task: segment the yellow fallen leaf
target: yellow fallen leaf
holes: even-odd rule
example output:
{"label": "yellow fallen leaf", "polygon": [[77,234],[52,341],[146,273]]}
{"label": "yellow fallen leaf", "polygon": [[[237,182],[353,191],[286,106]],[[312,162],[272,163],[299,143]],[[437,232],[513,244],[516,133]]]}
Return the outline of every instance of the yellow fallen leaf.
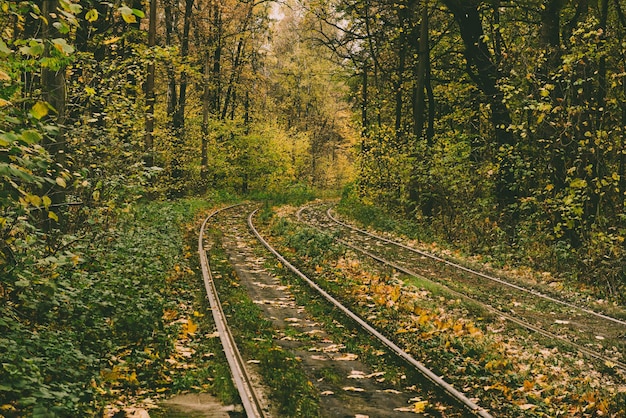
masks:
{"label": "yellow fallen leaf", "polygon": [[189,334],[194,335],[198,329],[198,325],[196,324],[189,318],[184,324],[183,322],[183,326],[181,330],[181,338],[186,338]]}
{"label": "yellow fallen leaf", "polygon": [[425,411],[425,410],[428,405],[428,401],[424,400],[425,401],[420,401],[415,403],[413,407],[413,412],[417,413],[421,413]]}
{"label": "yellow fallen leaf", "polygon": [[127,378],[127,381],[132,384],[139,384],[139,381],[138,381],[136,372],[133,371]]}
{"label": "yellow fallen leaf", "polygon": [[615,368],[616,364],[617,363],[614,363],[608,360],[606,360],[604,364],[607,367],[611,369]]}

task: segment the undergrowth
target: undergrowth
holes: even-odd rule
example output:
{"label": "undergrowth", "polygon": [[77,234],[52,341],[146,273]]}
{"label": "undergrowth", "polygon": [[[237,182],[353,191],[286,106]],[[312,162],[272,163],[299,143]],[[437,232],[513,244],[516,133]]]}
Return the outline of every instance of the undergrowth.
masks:
{"label": "undergrowth", "polygon": [[[197,276],[191,268],[196,262],[190,245],[186,245],[185,224],[192,224],[196,213],[208,204],[200,200],[140,203],[120,209],[110,210],[105,221],[94,221],[88,235],[74,238],[64,249],[31,265],[26,263],[13,273],[20,279],[11,284],[2,280],[0,292],[3,302],[0,308],[0,415],[7,417],[30,416],[94,416],[104,414],[108,404],[116,402],[120,405],[132,403],[133,399],[185,390],[206,380],[206,372],[198,368],[187,374],[178,367],[181,360],[178,344],[182,335],[192,346],[195,337],[188,326],[197,317],[183,307],[193,306]],[[40,249],[33,247],[29,251],[37,253]]]}

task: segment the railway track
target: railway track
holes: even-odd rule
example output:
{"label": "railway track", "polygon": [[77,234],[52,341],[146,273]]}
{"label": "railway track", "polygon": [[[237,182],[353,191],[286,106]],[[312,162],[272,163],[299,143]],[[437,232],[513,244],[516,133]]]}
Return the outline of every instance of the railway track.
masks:
{"label": "railway track", "polygon": [[266,414],[263,409],[257,389],[253,384],[245,363],[238,349],[234,338],[226,319],[215,285],[206,251],[204,245],[205,236],[204,235],[206,226],[210,219],[222,211],[234,207],[229,205],[229,207],[217,210],[211,213],[203,222],[200,229],[198,243],[198,249],[204,284],[217,330],[232,374],[233,380],[238,391],[247,417],[252,418],[265,418]]}
{"label": "railway track", "polygon": [[[255,210],[247,215],[247,226],[256,239],[285,267],[292,271],[295,275],[329,303],[386,347],[392,353],[402,360],[426,379],[453,405],[460,406],[465,410],[465,414],[486,418],[492,417],[489,412],[471,400],[463,393],[453,387],[372,326],[362,319],[349,308],[341,303],[295,267],[282,255],[270,245],[254,225]],[[213,221],[217,215],[224,216],[227,211],[236,211],[240,214],[231,216],[240,218],[244,207],[235,208],[231,206],[214,212],[206,218],[202,226],[198,245],[207,295],[211,303],[211,307],[220,336],[235,382],[240,394],[247,416],[252,417],[266,416],[257,392],[246,369],[246,362],[242,359],[226,320],[226,316],[222,310],[211,273],[211,269],[204,245],[204,233],[207,223]],[[281,287],[275,287],[270,279],[262,278],[263,274],[262,269],[257,266],[236,268],[239,275],[248,277],[246,286],[250,294],[257,298],[258,303],[264,307],[284,304],[289,298]],[[275,309],[267,313],[278,323],[285,321]],[[383,394],[397,392],[376,390],[377,396],[388,396],[390,403],[392,395]],[[232,247],[240,250],[245,246],[240,238]],[[272,297],[267,293],[262,293],[262,289],[274,288]],[[403,416],[398,412],[389,414],[371,416]],[[292,309],[290,315],[294,314],[305,309]],[[311,329],[311,333],[323,333],[323,330]],[[296,318],[285,319],[298,322],[304,320]],[[245,257],[240,254],[241,259],[252,259],[249,255]],[[347,367],[355,368],[355,364],[347,363]],[[233,231],[234,227],[230,225],[224,228]],[[328,345],[328,336],[321,339]],[[271,297],[275,298],[273,302],[267,300]],[[315,351],[326,352],[323,348]],[[374,402],[370,398],[367,402]],[[386,403],[383,397],[382,404]],[[303,363],[308,363],[304,358]],[[416,416],[414,412],[410,416]],[[243,233],[238,231],[239,236]]]}
{"label": "railway track", "polygon": [[410,276],[419,277],[443,287],[455,297],[465,299],[506,320],[552,341],[557,341],[586,356],[626,372],[624,335],[626,331],[626,321],[557,298],[513,282],[477,271],[426,252],[355,227],[336,218],[329,207],[325,212],[322,205],[303,206],[297,213],[298,219],[323,232],[333,234],[339,242],[361,253]]}

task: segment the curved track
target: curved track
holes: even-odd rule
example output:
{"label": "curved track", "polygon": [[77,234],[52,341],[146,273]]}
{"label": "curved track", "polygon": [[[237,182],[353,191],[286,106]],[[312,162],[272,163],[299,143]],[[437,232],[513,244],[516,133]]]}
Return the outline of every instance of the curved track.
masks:
{"label": "curved track", "polygon": [[[622,370],[626,370],[626,365],[622,360],[619,353],[612,352],[610,357],[593,348],[588,348],[605,338],[597,334],[600,330],[610,337],[609,341],[620,343],[621,337],[626,329],[626,322],[616,318],[556,298],[505,280],[485,274],[395,241],[376,235],[343,222],[332,215],[330,207],[323,216],[314,206],[303,206],[297,213],[297,217],[311,226],[325,233],[335,233],[337,241],[361,253],[408,275],[422,278],[443,287],[453,295],[471,301],[519,326],[572,347],[577,351],[589,357],[614,365]],[[516,308],[517,312],[510,308],[512,301],[516,307],[522,306],[527,308]],[[546,310],[547,305],[550,316],[538,313]],[[586,346],[577,343],[573,339],[582,340]],[[565,330],[563,326],[571,323],[570,329]],[[448,281],[441,278],[448,275]]]}
{"label": "curved track", "polygon": [[212,212],[204,221],[199,232],[198,249],[202,273],[206,291],[210,304],[212,313],[229,366],[231,370],[234,382],[239,392],[246,415],[250,418],[263,418],[266,416],[263,411],[259,398],[252,384],[243,359],[237,348],[235,341],[226,320],[213,280],[211,273],[208,259],[204,246],[204,233],[207,222],[215,215],[224,210],[235,206],[230,206]]}

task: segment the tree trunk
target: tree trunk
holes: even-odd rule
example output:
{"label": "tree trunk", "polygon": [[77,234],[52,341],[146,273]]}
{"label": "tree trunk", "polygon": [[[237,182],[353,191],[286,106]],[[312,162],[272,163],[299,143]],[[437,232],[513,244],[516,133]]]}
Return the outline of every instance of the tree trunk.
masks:
{"label": "tree trunk", "polygon": [[[65,66],[61,66],[61,68],[54,70],[48,67],[42,68],[42,86],[43,98],[48,104],[54,108],[56,116],[54,122],[58,129],[56,134],[46,136],[43,142],[44,148],[48,151],[55,162],[62,166],[64,165],[66,144],[64,136],[64,128],[66,121],[66,96],[65,73]],[[63,36],[53,26],[54,17],[57,13],[58,4],[58,0],[43,0],[42,13],[46,20],[43,25],[43,30],[42,37],[45,44],[45,49],[44,56],[50,57],[50,49],[49,40],[55,38]],[[48,193],[53,205],[58,205],[64,203],[66,198],[66,193],[65,189],[55,184],[53,185]],[[43,227],[45,231],[50,231],[53,226],[52,221],[46,215]],[[59,218],[59,223],[63,223],[63,218],[61,213],[56,213]]]}
{"label": "tree trunk", "polygon": [[512,148],[515,144],[515,139],[509,128],[512,122],[509,111],[504,101],[504,95],[497,85],[500,78],[500,74],[489,49],[485,43],[481,17],[478,9],[479,1],[475,0],[443,0],[443,2],[453,14],[458,25],[464,43],[468,74],[479,87],[491,109],[491,123],[495,134],[496,148],[502,150],[498,177],[496,181],[495,191],[501,210],[514,202],[518,196],[515,179],[514,157],[512,153]]}
{"label": "tree trunk", "polygon": [[[187,71],[183,69],[180,76],[179,91],[179,96],[176,109],[174,114],[173,125],[176,134],[181,141],[184,137],[185,123],[186,92],[187,90]],[[189,53],[189,37],[192,13],[194,2],[196,0],[185,0],[185,10],[183,24],[183,33],[181,43],[181,49],[180,54],[183,65],[186,64]]]}
{"label": "tree trunk", "polygon": [[221,83],[221,66],[222,44],[222,16],[218,1],[214,2],[213,17],[213,26],[214,34],[212,38],[214,46],[213,60],[213,64],[210,83],[211,95],[209,98],[209,103],[211,106],[210,112],[217,115],[221,105],[220,101]]}
{"label": "tree trunk", "polygon": [[[168,62],[166,65],[166,71],[168,76],[167,99],[167,114],[169,118],[169,122],[172,126],[173,124],[174,115],[178,106],[177,103],[178,96],[177,91],[177,82],[175,73],[172,62]],[[178,13],[174,9],[173,0],[164,0],[165,24],[165,43],[167,47],[173,45],[173,37]]]}
{"label": "tree trunk", "polygon": [[224,99],[224,102],[221,114],[221,119],[224,120],[226,119],[233,95],[234,85],[237,72],[239,68],[242,51],[244,43],[243,37],[241,37],[238,42],[232,69]]}
{"label": "tree trunk", "polygon": [[425,89],[428,69],[430,65],[430,54],[428,24],[428,10],[425,4],[422,9],[422,13],[420,26],[418,62],[417,68],[415,73],[416,85],[414,95],[413,111],[414,127],[414,133],[417,139],[421,138],[424,130],[426,102],[425,101]]}
{"label": "tree trunk", "polygon": [[362,133],[363,137],[367,136],[369,122],[368,119],[368,73],[367,62],[365,59],[363,62],[362,74],[362,78],[361,109]]}
{"label": "tree trunk", "polygon": [[[148,166],[154,165],[153,150],[154,113],[155,97],[154,89],[155,79],[155,61],[153,57],[148,64],[147,69],[147,77],[145,85],[145,90],[147,110],[145,118],[145,137],[144,141],[145,151],[144,163]],[[156,44],[156,36],[157,0],[150,0],[149,20],[148,41],[148,47],[153,49]]]}

